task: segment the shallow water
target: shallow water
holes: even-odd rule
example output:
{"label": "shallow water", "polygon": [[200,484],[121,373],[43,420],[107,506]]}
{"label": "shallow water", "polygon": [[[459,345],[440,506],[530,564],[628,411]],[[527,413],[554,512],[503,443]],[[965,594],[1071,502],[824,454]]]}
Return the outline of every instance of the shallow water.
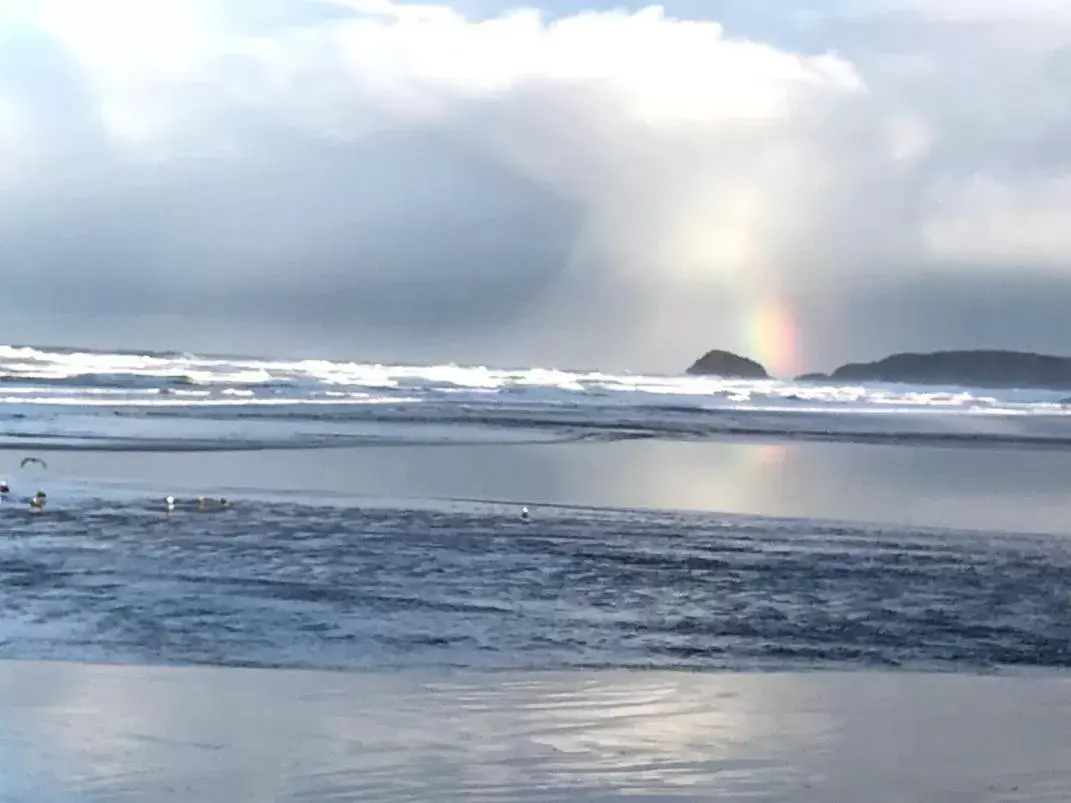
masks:
{"label": "shallow water", "polygon": [[1071,666],[1071,543],[1059,537],[1002,535],[660,511],[538,507],[529,523],[520,520],[514,507],[454,503],[396,506],[241,501],[231,510],[198,513],[188,502],[170,518],[160,513],[157,498],[80,499],[78,505],[33,516],[10,505],[2,514],[9,535],[0,552],[0,656],[297,667],[369,667],[380,666],[785,668],[889,666],[987,670],[1001,666]]}

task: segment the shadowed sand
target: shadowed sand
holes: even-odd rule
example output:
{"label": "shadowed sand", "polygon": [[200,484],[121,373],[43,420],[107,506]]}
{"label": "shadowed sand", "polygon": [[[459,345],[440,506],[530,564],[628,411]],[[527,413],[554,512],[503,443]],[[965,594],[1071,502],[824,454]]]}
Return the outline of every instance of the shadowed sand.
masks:
{"label": "shadowed sand", "polygon": [[870,673],[716,674],[597,672],[531,673],[331,673],[203,668],[186,669],[0,662],[0,797],[4,801],[473,800],[570,800],[869,801],[1063,801],[1071,783],[1071,680],[1065,676],[1015,677]]}

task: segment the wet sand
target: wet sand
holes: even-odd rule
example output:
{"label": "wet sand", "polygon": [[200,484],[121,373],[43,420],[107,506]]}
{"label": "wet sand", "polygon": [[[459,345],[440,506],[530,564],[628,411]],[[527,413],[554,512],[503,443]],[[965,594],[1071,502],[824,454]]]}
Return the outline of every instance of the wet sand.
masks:
{"label": "wet sand", "polygon": [[65,486],[88,492],[110,487],[138,488],[150,493],[298,496],[314,494],[418,500],[457,498],[525,504],[558,504],[688,510],[1015,532],[1066,533],[1071,521],[1071,452],[818,443],[629,441],[609,443],[400,446],[281,451],[192,453],[49,452],[50,471],[18,470],[19,452],[0,460],[11,480],[26,484],[27,495],[39,483],[49,483],[51,505],[62,505]]}
{"label": "wet sand", "polygon": [[598,672],[530,673],[340,673],[0,662],[0,799],[7,801],[116,801],[361,800],[480,801],[739,800],[825,803],[915,801],[1063,801],[1071,784],[1071,680],[1066,676],[1012,677],[884,673],[720,674]]}

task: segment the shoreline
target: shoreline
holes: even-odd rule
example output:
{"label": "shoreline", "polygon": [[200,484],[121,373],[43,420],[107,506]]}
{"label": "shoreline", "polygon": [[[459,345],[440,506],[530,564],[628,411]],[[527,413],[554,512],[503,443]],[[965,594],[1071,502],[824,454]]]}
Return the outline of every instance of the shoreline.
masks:
{"label": "shoreline", "polygon": [[869,676],[881,676],[925,679],[934,678],[990,679],[1012,681],[1059,681],[1071,684],[1071,666],[1005,665],[986,667],[964,664],[950,664],[946,669],[930,664],[910,666],[825,664],[812,666],[686,666],[635,664],[528,666],[480,664],[436,664],[316,665],[198,662],[194,661],[154,662],[121,658],[110,660],[97,658],[0,656],[0,665],[82,668],[94,671],[108,672],[112,670],[151,674],[217,672],[227,672],[338,676],[354,676],[358,678],[401,677],[412,680],[453,677],[492,681],[518,676],[544,680],[581,677],[637,677],[654,676],[719,679],[758,678],[772,679],[808,678],[817,680]]}

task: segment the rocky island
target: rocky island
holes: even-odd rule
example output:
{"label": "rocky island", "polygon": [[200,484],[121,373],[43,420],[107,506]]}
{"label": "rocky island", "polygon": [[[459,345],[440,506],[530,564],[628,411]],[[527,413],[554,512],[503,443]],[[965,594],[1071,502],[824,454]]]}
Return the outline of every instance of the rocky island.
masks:
{"label": "rocky island", "polygon": [[1055,389],[1071,389],[1071,358],[1033,353],[1003,350],[953,350],[927,353],[897,353],[877,361],[842,365],[830,374],[807,374],[797,377],[798,381],[897,382],[924,385],[962,385],[999,388],[1020,387]]}
{"label": "rocky island", "polygon": [[686,373],[692,375],[716,376],[726,378],[759,379],[769,378],[766,369],[758,362],[724,350],[711,350],[698,359],[687,369]]}

